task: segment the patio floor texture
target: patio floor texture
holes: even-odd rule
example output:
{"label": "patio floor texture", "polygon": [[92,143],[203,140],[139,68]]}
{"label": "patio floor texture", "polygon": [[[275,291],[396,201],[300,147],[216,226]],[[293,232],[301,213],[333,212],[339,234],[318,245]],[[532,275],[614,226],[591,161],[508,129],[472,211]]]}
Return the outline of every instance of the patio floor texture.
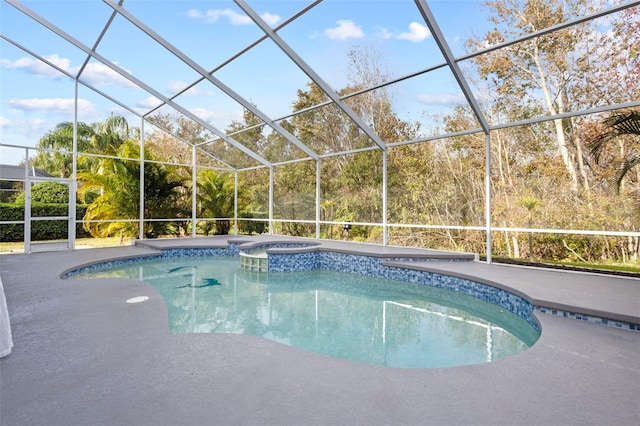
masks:
{"label": "patio floor texture", "polygon": [[[12,354],[0,360],[0,425],[25,425],[388,425],[640,425],[640,333],[536,312],[543,334],[533,347],[514,356],[487,364],[441,369],[399,369],[351,362],[311,353],[254,336],[224,334],[170,335],[168,329],[166,304],[154,288],[143,282],[126,279],[92,280],[61,280],[60,274],[76,266],[105,259],[147,255],[158,252],[150,245],[0,256],[0,274],[7,300],[14,343]],[[536,305],[568,310],[572,307],[587,313],[640,324],[640,279],[466,262],[433,262],[419,267],[493,283],[523,296]],[[323,241],[329,247],[361,252],[412,253],[417,250]],[[153,241],[153,246],[198,246],[224,243],[216,238]],[[124,301],[135,296],[149,296],[146,303],[128,304]]]}

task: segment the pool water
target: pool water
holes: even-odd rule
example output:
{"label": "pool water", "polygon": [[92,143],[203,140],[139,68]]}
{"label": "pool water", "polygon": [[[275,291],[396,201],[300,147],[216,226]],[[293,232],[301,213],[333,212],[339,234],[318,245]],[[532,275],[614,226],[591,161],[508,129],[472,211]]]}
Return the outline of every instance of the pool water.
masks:
{"label": "pool water", "polygon": [[510,356],[527,349],[540,336],[524,319],[493,304],[459,293],[423,285],[323,270],[282,273],[258,273],[240,269],[239,257],[189,257],[145,261],[98,269],[74,275],[73,278],[127,277],[142,280],[154,286],[163,297],[168,307],[170,333],[234,333],[254,335],[321,354],[367,363],[406,368],[438,368],[483,363]]}

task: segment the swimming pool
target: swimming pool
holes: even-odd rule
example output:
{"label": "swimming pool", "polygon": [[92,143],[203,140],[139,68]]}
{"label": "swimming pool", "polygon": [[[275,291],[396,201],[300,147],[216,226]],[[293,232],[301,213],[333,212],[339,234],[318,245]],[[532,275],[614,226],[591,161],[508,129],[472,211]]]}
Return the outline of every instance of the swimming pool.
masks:
{"label": "swimming pool", "polygon": [[436,288],[422,284],[322,269],[282,272],[259,273],[241,269],[239,256],[170,256],[119,262],[105,266],[94,266],[82,272],[72,273],[73,278],[103,278],[114,277],[139,279],[153,285],[163,297],[167,306],[171,333],[237,333],[254,335],[328,356],[393,367],[418,368],[438,368],[491,362],[525,350],[538,340],[539,332],[521,317],[499,306],[459,292]]}

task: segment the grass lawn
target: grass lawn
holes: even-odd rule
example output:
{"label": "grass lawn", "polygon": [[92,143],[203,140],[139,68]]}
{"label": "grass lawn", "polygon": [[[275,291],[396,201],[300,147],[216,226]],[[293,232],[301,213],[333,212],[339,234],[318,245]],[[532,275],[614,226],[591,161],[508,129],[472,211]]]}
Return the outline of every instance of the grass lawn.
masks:
{"label": "grass lawn", "polygon": [[[626,275],[640,275],[640,267],[637,263],[617,264],[592,264],[576,262],[562,262],[543,260],[536,260],[534,263],[526,259],[518,259],[497,257],[493,257],[492,262],[497,263],[514,264],[516,265],[538,267],[545,267],[557,269],[574,270],[589,272],[599,272]],[[482,255],[481,260],[485,259]]]}
{"label": "grass lawn", "polygon": [[[112,237],[108,238],[82,238],[76,239],[76,248],[87,247],[95,248],[104,247],[108,247],[124,245],[131,245],[133,239],[125,239],[121,242],[119,237]],[[0,242],[0,253],[21,252],[24,250],[24,242]],[[49,242],[57,242],[55,241],[46,241]],[[62,242],[66,240],[59,240]]]}
{"label": "grass lawn", "polygon": [[[511,259],[507,258],[493,257],[493,261],[497,263],[508,263],[542,267],[575,268],[581,270],[608,271],[613,273],[618,272],[625,274],[640,274],[640,266],[636,264],[590,264],[563,262],[539,261],[533,263],[523,259]],[[124,245],[131,245],[134,239],[129,238],[121,241],[119,237],[112,237],[108,238],[80,238],[76,240],[76,248],[89,248],[110,247]],[[0,253],[22,252],[24,248],[23,242],[0,242]],[[481,255],[481,260],[485,259]]]}

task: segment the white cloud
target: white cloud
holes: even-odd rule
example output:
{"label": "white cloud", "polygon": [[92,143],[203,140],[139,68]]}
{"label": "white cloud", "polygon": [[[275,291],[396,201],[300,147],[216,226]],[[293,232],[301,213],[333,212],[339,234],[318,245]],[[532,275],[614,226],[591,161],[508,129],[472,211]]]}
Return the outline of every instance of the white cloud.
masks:
{"label": "white cloud", "polygon": [[[227,18],[233,26],[252,24],[252,20],[249,16],[241,14],[229,8],[224,9],[210,9],[204,12],[203,12],[198,9],[191,9],[187,11],[187,16],[196,19],[202,20],[206,23],[215,23],[222,18]],[[272,26],[281,21],[281,16],[266,12],[260,15],[263,20],[269,25]]]}
{"label": "white cloud", "polygon": [[[0,59],[0,67],[7,69],[18,69],[37,76],[46,78],[55,79],[59,78],[63,76],[59,71],[42,61],[28,57],[24,57],[13,61],[6,59]],[[73,72],[70,66],[70,61],[57,55],[42,56],[58,67],[71,73]]]}
{"label": "white cloud", "polygon": [[490,41],[485,39],[486,40],[482,40],[479,46],[479,49],[477,50],[486,49],[492,47],[493,45]]}
{"label": "white cloud", "polygon": [[137,101],[136,106],[143,108],[153,109],[154,108],[162,103],[162,101],[153,96],[150,96],[138,102]]}
{"label": "white cloud", "polygon": [[226,110],[221,112],[219,111],[213,111],[203,108],[193,107],[195,108],[189,108],[189,111],[201,119],[207,122],[211,123],[216,127],[220,129],[225,127],[235,120],[241,120],[243,115],[243,110]]}
{"label": "white cloud", "polygon": [[427,39],[430,35],[429,29],[427,27],[416,22],[411,22],[409,25],[409,32],[402,33],[397,35],[396,38],[398,39],[407,40],[416,43]]}
{"label": "white cloud", "polygon": [[[81,79],[89,84],[96,85],[107,85],[114,84],[129,88],[137,88],[137,86],[104,64],[97,62],[89,62],[81,75]],[[63,76],[56,69],[41,61],[33,58],[24,57],[13,61],[6,59],[0,60],[0,66],[7,69],[15,69],[44,78],[55,79],[59,78]],[[44,56],[42,57],[72,75],[76,75],[80,67],[72,67],[70,59],[61,57],[56,54]]]}
{"label": "white cloud", "polygon": [[197,19],[202,19],[206,16],[198,9],[189,9],[187,12],[187,16],[190,18]]}
{"label": "white cloud", "polygon": [[52,128],[56,124],[53,124],[49,121],[44,120],[40,118],[18,119],[9,119],[2,117],[0,120],[0,126],[7,129],[11,129],[13,132],[24,135],[34,134],[40,136]]}
{"label": "white cloud", "polygon": [[[173,93],[177,93],[181,91],[190,84],[183,81],[175,80],[173,80],[168,83],[167,88],[166,88],[168,92]],[[193,92],[189,94],[197,94],[197,89],[193,86],[189,91],[189,92]]]}
{"label": "white cloud", "polygon": [[[73,72],[74,69],[71,65],[71,61],[67,58],[63,58],[56,54],[50,55],[43,55],[43,58],[60,68],[66,71]],[[31,59],[39,63],[42,61]],[[27,57],[22,59],[28,59]]]}
{"label": "white cloud", "polygon": [[329,39],[345,40],[349,38],[360,38],[364,37],[364,33],[360,26],[356,25],[353,21],[349,20],[337,20],[337,27],[325,29],[324,33]]}
{"label": "white cloud", "polygon": [[[81,79],[90,84],[95,85],[109,85],[113,84],[130,88],[139,88],[135,84],[102,63],[89,62],[81,75]],[[130,74],[132,73],[125,69]]]}
{"label": "white cloud", "polygon": [[195,107],[197,108],[191,108],[189,109],[193,114],[202,119],[208,122],[215,122],[221,118],[221,114],[214,111],[211,111],[204,108],[199,108]]}
{"label": "white cloud", "polygon": [[[175,94],[185,89],[190,83],[178,80],[174,80],[169,82],[166,89],[170,93]],[[185,96],[210,95],[214,95],[214,91],[208,91],[202,90],[202,86],[195,85],[190,88],[185,92],[180,95]]]}
{"label": "white cloud", "polygon": [[467,102],[463,95],[443,94],[423,94],[416,97],[421,102],[425,104],[432,105],[455,105]]}
{"label": "white cloud", "polygon": [[232,10],[227,8],[228,9],[214,9],[206,11],[206,16],[210,22],[217,22],[220,17],[227,17],[232,25],[246,25],[251,23],[251,20],[248,16],[240,14]]}
{"label": "white cloud", "polygon": [[[74,98],[32,98],[30,99],[11,99],[7,102],[15,108],[22,110],[43,110],[52,112],[73,113],[74,109]],[[93,110],[93,104],[89,101],[85,99],[78,99],[78,107],[84,114]]]}
{"label": "white cloud", "polygon": [[[35,146],[36,143],[42,136],[55,127],[57,120],[44,120],[40,118],[11,119],[1,118],[0,125],[3,135],[3,143],[27,146]],[[17,164],[24,160],[24,150],[17,148],[0,147],[2,163],[11,164]]]}
{"label": "white cloud", "polygon": [[384,28],[380,27],[382,28],[379,28],[376,34],[378,37],[383,39],[386,40],[393,38],[394,35],[393,32],[389,31],[388,29]]}
{"label": "white cloud", "polygon": [[274,26],[281,21],[281,17],[278,15],[271,14],[267,12],[266,12],[259,16],[270,26]]}
{"label": "white cloud", "polygon": [[430,35],[429,29],[425,26],[416,22],[411,22],[408,27],[410,31],[398,33],[383,27],[379,27],[376,33],[376,36],[384,40],[388,40],[393,38],[403,40],[407,40],[416,43],[427,39]]}

